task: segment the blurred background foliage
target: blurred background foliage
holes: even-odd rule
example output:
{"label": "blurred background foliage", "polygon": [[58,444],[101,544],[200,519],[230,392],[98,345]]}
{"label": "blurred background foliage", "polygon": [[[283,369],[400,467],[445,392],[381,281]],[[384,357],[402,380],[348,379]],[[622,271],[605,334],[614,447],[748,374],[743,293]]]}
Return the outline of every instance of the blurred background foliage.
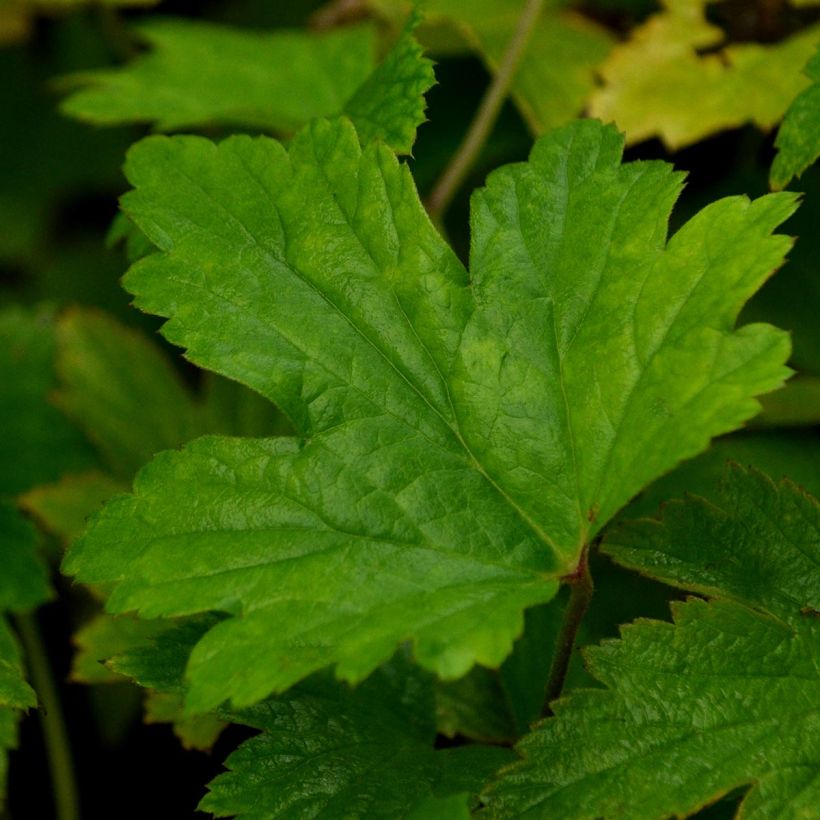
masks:
{"label": "blurred background foliage", "polygon": [[[361,26],[371,31],[344,60],[369,66],[393,43],[409,9],[403,0],[203,0],[99,0],[0,0],[0,380],[0,490],[4,504],[16,503],[38,522],[45,553],[55,563],[63,546],[104,499],[129,486],[135,472],[156,453],[208,432],[262,435],[286,432],[286,424],[264,401],[237,385],[202,375],[156,334],[159,322],[132,309],[118,281],[131,260],[146,252],[145,243],[117,213],[117,198],[126,187],[121,168],[127,147],[152,129],[178,127],[140,104],[140,82],[155,96],[165,80],[189,96],[199,74],[174,56],[175,38],[200,22],[241,27],[248,35],[296,28],[307,41]],[[615,121],[628,137],[627,160],[664,158],[690,174],[671,231],[708,202],[729,194],[760,195],[768,190],[776,128],[791,100],[810,83],[801,70],[820,42],[820,2],[813,0],[578,0],[549,0],[493,133],[445,217],[445,230],[463,259],[469,254],[469,194],[495,166],[525,159],[535,135],[582,114]],[[162,805],[163,816],[187,817],[241,729],[233,726],[211,754],[185,753],[165,726],[141,724],[138,691],[97,664],[100,652],[115,654],[124,634],[101,620],[95,592],[71,587],[52,572],[58,595],[38,613],[66,709],[86,814],[106,816],[106,788],[129,793],[130,817],[144,816]],[[788,261],[746,308],[743,320],[770,322],[793,332],[795,380],[766,401],[762,416],[650,487],[622,515],[653,515],[661,502],[685,492],[712,494],[728,458],[755,465],[776,478],[785,475],[820,494],[820,229],[820,170],[812,168],[789,186],[806,193],[803,205],[784,230],[798,238]],[[457,147],[515,26],[521,0],[429,0],[418,36],[436,61],[437,84],[428,95],[427,120],[408,159],[422,195],[427,195]],[[559,619],[561,600],[531,613],[518,649],[499,672],[480,670],[438,691],[441,735],[508,741],[537,714],[549,651],[530,652],[527,647],[548,645]],[[583,630],[587,643],[617,633],[617,625],[640,615],[666,618],[671,591],[595,558],[598,595]],[[8,810],[15,817],[49,817],[52,799],[42,785],[44,751],[35,720],[26,720],[10,766]],[[245,116],[208,109],[205,98],[183,124],[213,138],[232,131],[271,132],[286,139],[298,124],[298,113]],[[173,703],[162,701],[149,709],[149,718],[172,723],[187,746],[211,746],[221,726],[184,726]],[[502,687],[531,691],[532,713],[511,715],[503,703]],[[149,35],[155,18],[180,18],[182,28],[160,40]],[[221,73],[228,94],[242,95],[227,56]],[[577,659],[569,683],[592,683]],[[260,64],[262,80],[275,84],[277,65]],[[151,75],[151,59],[167,60]]]}

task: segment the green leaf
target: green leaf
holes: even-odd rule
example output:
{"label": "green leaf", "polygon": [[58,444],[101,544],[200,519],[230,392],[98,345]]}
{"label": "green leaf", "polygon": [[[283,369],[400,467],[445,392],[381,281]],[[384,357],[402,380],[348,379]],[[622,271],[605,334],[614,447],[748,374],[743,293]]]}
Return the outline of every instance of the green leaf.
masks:
{"label": "green leaf", "polygon": [[780,42],[772,44],[742,43],[721,47],[724,37],[722,30],[708,21],[705,12],[707,0],[663,0],[663,9],[634,30],[626,42],[615,47],[600,69],[604,85],[591,97],[590,114],[606,121],[612,120],[626,133],[629,144],[657,136],[671,149],[678,149],[718,131],[751,122],[767,130],[781,119],[789,103],[808,83],[800,71],[820,40],[820,26],[811,26]]}
{"label": "green leaf", "polygon": [[36,705],[36,695],[24,680],[20,654],[15,640],[7,626],[4,618],[0,615],[0,811],[6,794],[7,762],[7,752],[16,746],[17,738],[17,724],[20,711]]}
{"label": "green leaf", "polygon": [[753,433],[740,433],[717,441],[703,454],[683,464],[669,474],[657,480],[623,510],[620,517],[627,520],[647,516],[655,516],[662,502],[689,494],[711,498],[715,496],[725,473],[727,462],[734,462],[744,466],[755,465],[777,479],[787,477],[814,495],[820,495],[820,474],[817,469],[820,458],[820,439],[816,436],[790,431],[757,431]]}
{"label": "green leaf", "polygon": [[175,130],[217,123],[292,132],[311,119],[339,112],[373,68],[374,42],[371,26],[348,27],[324,34],[310,34],[294,31],[259,32],[238,30],[205,22],[165,17],[141,23],[134,29],[151,49],[125,67],[75,74],[66,81],[79,88],[61,105],[65,114],[99,125],[111,125],[129,122],[152,122],[159,130]]}
{"label": "green leaf", "polygon": [[0,615],[5,611],[26,611],[49,599],[50,591],[45,567],[37,552],[37,534],[34,528],[19,512],[14,505],[0,498]]}
{"label": "green leaf", "polygon": [[20,711],[36,705],[35,693],[24,679],[21,656],[15,640],[6,622],[5,616],[8,611],[24,612],[48,599],[50,591],[44,567],[37,554],[37,539],[35,530],[20,514],[12,504],[0,499],[0,810],[5,796],[7,765],[6,752],[16,745],[17,727]]}
{"label": "green leaf", "polygon": [[362,143],[381,139],[399,154],[411,154],[418,126],[425,121],[425,95],[435,82],[432,62],[423,56],[423,50],[412,34],[422,17],[414,10],[398,41],[383,61],[362,84],[345,105],[344,111],[354,123]]}
{"label": "green leaf", "polygon": [[820,609],[820,574],[817,567],[820,556],[820,510],[815,499],[787,480],[777,487],[761,473],[735,466],[730,470],[716,503],[694,498],[686,502],[671,502],[663,508],[663,521],[648,519],[616,529],[606,539],[603,549],[622,565],[645,573],[656,579],[706,595],[730,599],[748,606],[757,607],[789,623],[800,624],[808,620],[806,610]]}
{"label": "green leaf", "polygon": [[350,123],[319,121],[284,147],[269,139],[232,138],[217,146],[203,138],[149,138],[131,151],[126,171],[137,189],[124,197],[125,211],[161,250],[134,265],[125,281],[142,308],[170,318],[163,331],[194,362],[252,387],[284,409],[301,438],[243,440],[208,438],[158,458],[138,476],[134,495],[111,502],[69,553],[65,568],[87,583],[114,583],[110,612],[138,611],[146,617],[187,615],[214,610],[231,615],[197,643],[189,665],[189,711],[209,711],[227,698],[248,705],[332,663],[344,680],[360,681],[410,638],[420,664],[445,678],[458,678],[475,663],[498,666],[523,627],[522,610],[553,597],[559,576],[575,568],[583,546],[646,483],[758,411],[753,395],[776,387],[786,374],[787,338],[766,325],[732,329],[739,307],[780,262],[791,241],[769,232],[796,207],[793,194],[725,199],[705,209],[666,243],[666,223],[681,182],[665,163],[620,164],[622,140],[614,130],[592,121],[579,122],[539,140],[528,163],[496,171],[473,202],[472,280],[426,218],[408,172],[384,146],[360,148]]}
{"label": "green leaf", "polygon": [[[87,515],[108,487],[108,497],[114,494],[119,479],[128,479],[157,452],[178,446],[202,434],[213,432],[233,434],[271,434],[284,425],[281,418],[270,403],[239,385],[215,377],[208,378],[201,398],[187,387],[164,353],[149,338],[100,312],[86,309],[73,309],[60,317],[57,324],[57,367],[60,384],[52,396],[61,409],[85,431],[116,478],[90,475],[66,477],[59,485],[39,488],[27,495],[30,504],[63,506],[62,514],[71,515],[70,504],[76,502],[75,515]],[[83,492],[90,494],[86,500],[80,497]],[[48,515],[49,509],[36,510]]]}
{"label": "green leaf", "polygon": [[68,544],[85,530],[88,519],[102,507],[103,503],[126,489],[120,482],[102,472],[93,471],[86,473],[65,475],[57,483],[40,485],[21,496],[19,502],[21,507],[36,518],[40,526],[60,539],[63,543]]}
{"label": "green leaf", "polygon": [[74,634],[74,643],[77,649],[72,663],[71,676],[72,681],[89,684],[113,683],[122,681],[124,674],[109,667],[109,663],[115,658],[146,644],[163,632],[173,628],[173,622],[157,620],[150,621],[140,619],[127,615],[115,617],[105,614],[98,614],[90,620]]}
{"label": "green leaf", "polygon": [[85,469],[93,465],[93,457],[87,444],[79,433],[48,400],[54,385],[54,364],[55,344],[52,312],[47,309],[28,311],[18,308],[8,308],[0,313],[0,425],[3,432],[0,442],[0,494],[17,494],[37,484],[55,480],[64,472]]}
{"label": "green leaf", "polygon": [[794,177],[798,177],[820,157],[820,48],[807,63],[805,73],[811,82],[792,102],[786,113],[775,142],[778,152],[772,165],[770,183],[774,189],[780,189],[786,186]]}
{"label": "green leaf", "polygon": [[509,742],[517,737],[515,723],[497,672],[477,665],[466,676],[454,681],[438,681],[436,688],[437,731],[447,737],[452,738],[460,736],[483,742],[501,744]]}
{"label": "green leaf", "polygon": [[763,398],[761,414],[749,424],[755,427],[782,427],[815,426],[820,425],[820,377],[805,376],[790,380],[783,388]]}
{"label": "green leaf", "polygon": [[241,745],[226,761],[229,772],[218,776],[209,786],[210,791],[199,807],[220,817],[233,816],[247,820],[303,816],[398,818],[437,818],[469,816],[467,795],[474,794],[491,773],[511,759],[510,750],[492,747],[468,746],[434,751],[433,691],[430,681],[406,663],[394,663],[384,667],[354,691],[322,674],[307,680],[280,698],[267,701],[239,714],[236,718],[262,733]]}
{"label": "green leaf", "polygon": [[180,19],[158,19],[141,24],[136,30],[152,49],[124,68],[81,73],[68,78],[66,82],[79,88],[62,105],[64,113],[95,124],[109,125],[130,122],[152,122],[158,130],[168,131],[216,124],[289,133],[315,118],[346,112],[356,125],[363,141],[382,140],[399,153],[410,153],[417,128],[424,120],[424,95],[435,82],[431,62],[425,58],[412,33],[420,18],[414,13],[397,43],[374,71],[374,31],[369,25],[351,26],[324,33],[292,31],[254,32]]}
{"label": "green leaf", "polygon": [[[613,41],[605,29],[577,13],[549,7],[539,17],[511,86],[512,98],[532,131],[538,134],[565,123],[582,111],[595,86],[595,67],[607,56]],[[441,28],[445,25],[455,30],[483,60],[490,71],[495,71],[516,29],[522,6],[520,0],[470,0],[428,0],[424,5],[426,19]],[[404,0],[369,0],[369,5],[382,15],[391,19],[404,12],[407,4]],[[433,39],[430,47],[435,48],[437,42]]]}
{"label": "green leaf", "polygon": [[128,479],[157,452],[176,446],[204,432],[199,416],[199,407],[166,357],[141,333],[128,328],[102,313],[89,310],[73,310],[61,315],[57,325],[59,387],[54,396],[56,403],[79,426],[83,428],[115,475]]}
{"label": "green leaf", "polygon": [[505,771],[487,795],[490,817],[653,818],[688,815],[737,788],[750,786],[739,811],[744,818],[811,817],[820,803],[820,721],[818,717],[820,641],[820,507],[788,481],[776,487],[761,474],[736,469],[729,478],[719,506],[696,498],[667,506],[663,523],[645,520],[616,531],[604,546],[618,561],[660,579],[714,598],[673,604],[674,625],[644,619],[624,628],[620,639],[586,651],[589,669],[607,690],[577,690],[554,704],[555,717],[547,720],[518,746],[523,760]]}

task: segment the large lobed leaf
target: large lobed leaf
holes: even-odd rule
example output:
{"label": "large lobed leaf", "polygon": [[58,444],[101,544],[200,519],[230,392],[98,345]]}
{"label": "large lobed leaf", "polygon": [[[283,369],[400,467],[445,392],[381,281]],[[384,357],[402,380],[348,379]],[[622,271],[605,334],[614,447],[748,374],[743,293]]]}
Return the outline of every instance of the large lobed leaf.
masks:
{"label": "large lobed leaf", "polygon": [[595,121],[580,122],[540,139],[528,163],[497,170],[473,200],[471,275],[430,225],[406,169],[382,146],[360,148],[352,125],[341,120],[311,124],[285,149],[272,139],[236,137],[217,145],[200,138],[150,138],[131,150],[126,170],[135,190],[124,198],[124,208],[160,251],[135,264],[125,281],[141,308],[170,318],[163,332],[196,363],[251,386],[284,409],[301,437],[272,439],[201,438],[180,453],[164,453],[139,475],[133,495],[111,502],[69,554],[65,569],[86,582],[114,584],[109,610],[167,617],[216,610],[230,614],[198,643],[189,662],[189,710],[209,710],[226,698],[247,705],[332,663],[344,679],[359,680],[392,655],[396,644],[412,638],[419,663],[445,677],[459,677],[474,663],[498,666],[521,630],[523,609],[553,597],[559,576],[574,569],[583,547],[643,485],[757,412],[753,396],[780,384],[789,347],[785,335],[763,324],[732,329],[739,307],[780,262],[791,240],[769,234],[796,207],[793,194],[724,199],[701,212],[666,242],[667,219],[682,181],[664,162],[620,164],[622,137]]}
{"label": "large lobed leaf", "polygon": [[817,669],[820,658],[820,510],[816,501],[786,481],[777,488],[761,474],[735,468],[717,505],[695,498],[666,506],[663,522],[644,519],[611,534],[605,548],[618,561],[651,576],[715,599],[708,602],[697,598],[673,605],[674,624],[644,620],[623,628],[621,639],[587,650],[587,665],[606,690],[578,690],[554,704],[555,717],[545,721],[518,746],[524,759],[504,772],[487,796],[491,817],[660,818],[690,814],[737,788],[751,786],[739,809],[742,818],[813,817],[820,802],[820,676]]}

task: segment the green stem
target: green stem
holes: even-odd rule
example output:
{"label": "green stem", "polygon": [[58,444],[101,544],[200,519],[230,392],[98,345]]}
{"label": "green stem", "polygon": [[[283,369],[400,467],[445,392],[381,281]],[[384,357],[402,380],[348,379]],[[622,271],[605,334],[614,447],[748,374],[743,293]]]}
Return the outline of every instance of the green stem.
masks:
{"label": "green stem", "polygon": [[15,622],[23,647],[32,685],[36,692],[40,706],[39,716],[47,753],[54,794],[55,809],[58,820],[76,820],[80,817],[78,795],[74,775],[73,759],[58,692],[37,621],[33,614],[16,615]]}
{"label": "green stem", "polygon": [[545,700],[543,716],[552,715],[551,703],[561,695],[574,648],[578,631],[591,601],[594,589],[588,561],[588,550],[585,549],[575,573],[563,579],[570,587],[570,594],[557,640],[549,676],[545,691]]}
{"label": "green stem", "polygon": [[440,222],[450,203],[485,144],[496,121],[544,4],[544,0],[526,0],[513,35],[502,58],[472,122],[462,142],[435,185],[426,202],[427,209],[434,222]]}

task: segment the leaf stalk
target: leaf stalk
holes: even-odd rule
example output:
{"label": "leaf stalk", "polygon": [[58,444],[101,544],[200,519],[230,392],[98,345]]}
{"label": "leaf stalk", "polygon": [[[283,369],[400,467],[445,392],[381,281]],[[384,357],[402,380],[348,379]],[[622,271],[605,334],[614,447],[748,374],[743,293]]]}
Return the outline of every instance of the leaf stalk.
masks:
{"label": "leaf stalk", "polygon": [[464,138],[436,183],[426,202],[427,210],[434,223],[441,223],[443,216],[484,146],[497,119],[544,5],[544,0],[526,0],[513,35]]}
{"label": "leaf stalk", "polygon": [[40,722],[45,744],[52,783],[56,819],[61,820],[80,820],[79,802],[72,754],[59,696],[38,623],[34,614],[26,613],[15,616],[15,622],[23,647],[32,685],[38,696]]}
{"label": "leaf stalk", "polygon": [[574,573],[561,579],[570,587],[570,594],[557,640],[549,675],[545,690],[545,700],[542,716],[546,717],[552,715],[551,703],[561,696],[572,655],[576,642],[578,631],[592,599],[594,587],[589,567],[588,553],[589,549],[585,549]]}

